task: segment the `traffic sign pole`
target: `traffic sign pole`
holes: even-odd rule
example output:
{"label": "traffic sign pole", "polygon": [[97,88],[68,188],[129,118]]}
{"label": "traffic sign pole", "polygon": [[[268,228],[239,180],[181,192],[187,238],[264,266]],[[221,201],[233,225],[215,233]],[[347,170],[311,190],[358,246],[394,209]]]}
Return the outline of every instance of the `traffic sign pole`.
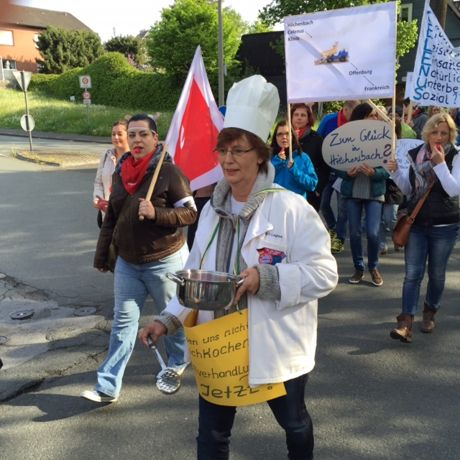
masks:
{"label": "traffic sign pole", "polygon": [[26,116],[26,125],[28,133],[29,140],[30,152],[34,151],[33,150],[32,141],[32,134],[29,123],[29,109],[28,104],[27,89],[27,85],[25,81],[25,78],[24,71],[21,71],[21,72],[22,87],[26,89],[24,89],[25,100]]}

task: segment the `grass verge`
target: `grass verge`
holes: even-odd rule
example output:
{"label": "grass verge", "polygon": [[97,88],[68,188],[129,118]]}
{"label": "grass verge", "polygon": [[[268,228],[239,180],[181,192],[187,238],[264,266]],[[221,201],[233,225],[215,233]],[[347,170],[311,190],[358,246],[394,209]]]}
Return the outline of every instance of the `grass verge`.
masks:
{"label": "grass verge", "polygon": [[[112,123],[119,119],[140,112],[134,108],[130,110],[100,105],[83,105],[51,98],[34,92],[27,92],[29,111],[35,122],[35,131],[52,132],[110,137]],[[0,88],[0,128],[20,129],[20,120],[25,111],[25,100],[23,91]],[[153,109],[150,113],[154,114],[157,121],[160,139],[165,139],[172,116],[171,112],[156,113]]]}

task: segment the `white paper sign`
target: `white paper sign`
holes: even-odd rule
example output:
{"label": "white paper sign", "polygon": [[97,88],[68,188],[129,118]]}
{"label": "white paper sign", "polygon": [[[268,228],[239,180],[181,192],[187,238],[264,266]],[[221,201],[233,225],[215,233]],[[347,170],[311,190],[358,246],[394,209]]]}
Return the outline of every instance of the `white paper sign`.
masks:
{"label": "white paper sign", "polygon": [[396,44],[396,2],[319,12],[318,13],[287,17],[284,22],[288,103],[377,98],[388,98],[393,96],[395,80]]}
{"label": "white paper sign", "polygon": [[412,149],[417,147],[423,143],[423,141],[419,139],[398,139],[396,147],[396,159],[398,164],[398,168],[405,171],[409,169],[410,163],[407,153]]}
{"label": "white paper sign", "polygon": [[422,106],[438,106],[454,108],[460,106],[460,48],[454,48],[439,23],[428,3],[426,3],[421,26],[410,94],[410,99]]}
{"label": "white paper sign", "polygon": [[327,135],[323,142],[322,151],[324,160],[328,165],[337,170],[346,171],[355,166],[365,163],[370,167],[385,166],[391,156],[391,125],[383,121],[371,120],[360,120],[358,121],[348,122]]}
{"label": "white paper sign", "polygon": [[404,99],[410,98],[410,94],[412,89],[413,79],[413,72],[407,72],[406,76],[405,91],[404,95]]}

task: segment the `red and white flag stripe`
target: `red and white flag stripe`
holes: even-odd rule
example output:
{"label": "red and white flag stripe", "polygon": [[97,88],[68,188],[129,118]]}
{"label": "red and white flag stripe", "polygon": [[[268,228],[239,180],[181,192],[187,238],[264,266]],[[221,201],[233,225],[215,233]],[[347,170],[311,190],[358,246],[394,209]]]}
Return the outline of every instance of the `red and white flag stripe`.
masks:
{"label": "red and white flag stripe", "polygon": [[219,181],[222,177],[222,171],[216,156],[213,151],[216,145],[218,133],[223,127],[223,116],[217,106],[209,84],[200,46],[198,46],[196,51],[173,118],[165,141],[168,146],[168,150],[174,162],[190,180],[192,191]]}

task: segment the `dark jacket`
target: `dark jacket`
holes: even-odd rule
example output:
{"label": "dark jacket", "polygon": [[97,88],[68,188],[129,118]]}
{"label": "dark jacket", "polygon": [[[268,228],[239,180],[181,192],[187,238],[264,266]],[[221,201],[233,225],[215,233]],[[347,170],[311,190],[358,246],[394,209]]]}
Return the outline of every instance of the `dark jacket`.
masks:
{"label": "dark jacket", "polygon": [[[460,219],[459,203],[458,196],[450,197],[446,192],[437,178],[426,200],[416,217],[415,221],[415,225],[426,226],[458,223]],[[449,170],[452,170],[452,164],[454,157],[458,151],[452,146],[445,156],[445,161]],[[424,144],[407,152],[415,163],[418,152]],[[415,173],[411,167],[409,173],[409,179],[413,190],[414,189]],[[410,214],[418,202],[415,200],[409,200],[408,207],[408,211]]]}
{"label": "dark jacket", "polygon": [[313,130],[310,130],[307,134],[302,137],[299,141],[303,151],[308,154],[313,164],[318,180],[316,188],[314,192],[308,194],[308,202],[317,210],[319,210],[320,204],[320,196],[324,188],[328,182],[329,174],[331,169],[324,160],[322,154],[322,148],[323,138]]}
{"label": "dark jacket", "polygon": [[404,195],[403,194],[396,184],[389,177],[386,181],[386,183],[385,204],[399,205],[403,203],[404,199]]}
{"label": "dark jacket", "polygon": [[112,191],[110,196],[108,210],[102,226],[97,245],[94,261],[94,268],[107,268],[109,248],[112,238],[120,256],[129,263],[138,264],[144,264],[159,260],[176,252],[185,244],[185,235],[181,227],[187,226],[195,221],[197,214],[195,206],[183,207],[174,207],[175,203],[187,197],[192,197],[188,179],[183,174],[167,157],[162,165],[151,200],[155,208],[156,215],[154,220],[145,219],[141,222],[138,215],[139,199],[146,196],[159,157],[160,147],[154,155],[141,184],[133,195],[128,194],[123,185],[121,177],[122,164],[131,153],[127,153],[121,158],[113,175]]}

